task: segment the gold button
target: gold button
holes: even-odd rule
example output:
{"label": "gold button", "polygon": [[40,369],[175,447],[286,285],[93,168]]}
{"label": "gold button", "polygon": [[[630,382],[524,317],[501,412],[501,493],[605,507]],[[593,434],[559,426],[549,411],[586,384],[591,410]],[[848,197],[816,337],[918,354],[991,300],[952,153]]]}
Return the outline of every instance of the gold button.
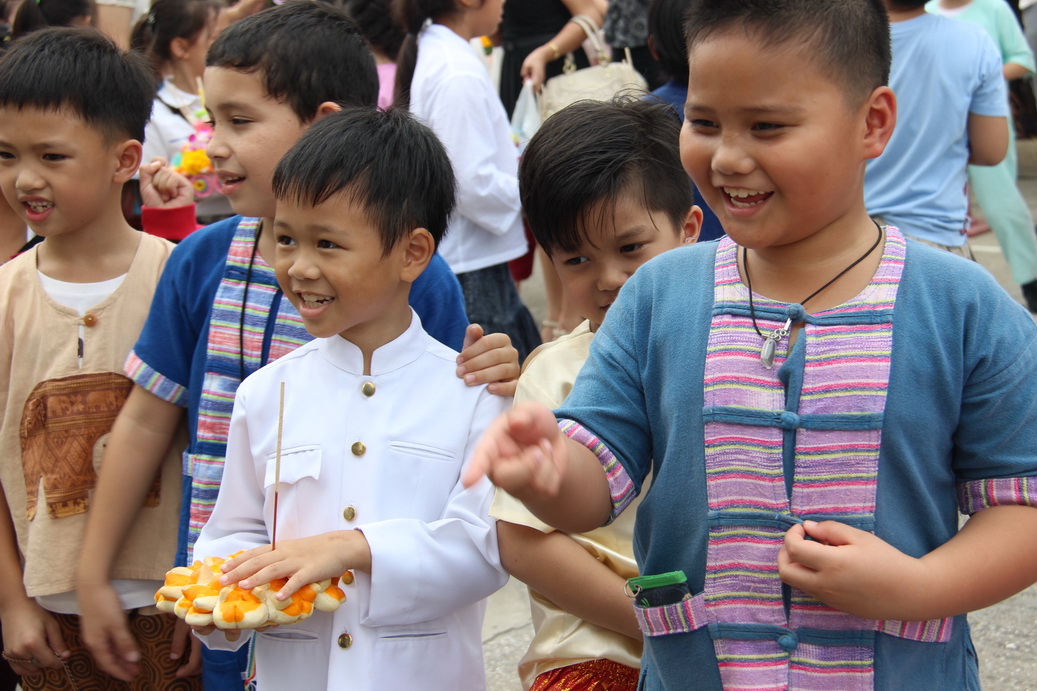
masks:
{"label": "gold button", "polygon": [[347,571],[340,577],[340,583],[346,585],[351,585],[354,581],[354,576],[351,571]]}
{"label": "gold button", "polygon": [[351,647],[353,640],[351,635],[347,633],[344,633],[339,636],[337,640],[339,647],[343,649],[347,649]]}
{"label": "gold button", "polygon": [[97,316],[91,313],[88,313],[82,317],[82,321],[85,326],[90,327],[95,326],[98,322]]}
{"label": "gold button", "polygon": [[353,521],[356,516],[356,509],[352,506],[347,506],[343,512],[343,516],[346,521]]}
{"label": "gold button", "polygon": [[374,395],[376,390],[375,383],[368,381],[362,384],[361,391],[366,397],[370,397]]}
{"label": "gold button", "polygon": [[363,455],[366,451],[366,447],[364,443],[358,441],[352,444],[351,449],[353,455],[358,457]]}

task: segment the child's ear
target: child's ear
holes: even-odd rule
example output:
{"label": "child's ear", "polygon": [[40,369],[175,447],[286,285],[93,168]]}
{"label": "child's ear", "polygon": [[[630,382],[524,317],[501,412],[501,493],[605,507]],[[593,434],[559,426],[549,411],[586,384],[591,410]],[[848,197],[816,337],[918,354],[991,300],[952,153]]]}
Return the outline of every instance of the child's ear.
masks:
{"label": "child's ear", "polygon": [[176,37],[169,43],[170,52],[174,58],[182,60],[186,59],[191,47],[191,43],[186,38],[180,37]]}
{"label": "child's ear", "polygon": [[698,205],[693,205],[689,209],[684,219],[681,231],[682,235],[682,244],[694,244],[698,239],[701,229],[703,218],[703,213],[701,209]]}
{"label": "child's ear", "polygon": [[115,146],[114,152],[116,157],[116,168],[113,173],[113,182],[120,184],[128,182],[136,173],[142,161],[142,146],[140,142],[134,139],[129,139]]}
{"label": "child's ear", "polygon": [[314,123],[322,119],[328,115],[341,111],[343,107],[339,104],[331,101],[325,101],[319,105],[313,121]]}
{"label": "child's ear", "polygon": [[896,98],[893,91],[887,86],[880,86],[875,89],[869,97],[864,107],[865,116],[864,152],[866,159],[874,159],[882,154],[894,130],[897,115]]}
{"label": "child's ear", "polygon": [[407,282],[413,282],[425,269],[435,253],[435,241],[427,229],[419,227],[412,230],[406,238],[400,242],[405,243],[401,279]]}

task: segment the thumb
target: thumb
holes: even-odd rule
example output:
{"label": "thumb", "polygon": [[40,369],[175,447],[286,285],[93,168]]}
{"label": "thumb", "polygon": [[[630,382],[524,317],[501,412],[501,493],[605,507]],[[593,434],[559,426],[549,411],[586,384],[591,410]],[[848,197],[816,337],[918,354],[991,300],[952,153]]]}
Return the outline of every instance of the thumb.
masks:
{"label": "thumb", "polygon": [[484,330],[479,324],[473,323],[466,327],[462,350],[467,349],[479,340],[484,334]]}
{"label": "thumb", "polygon": [[820,522],[810,521],[804,521],[803,528],[807,535],[814,540],[826,545],[838,546],[852,544],[857,536],[861,531],[844,523],[829,520]]}
{"label": "thumb", "polygon": [[69,647],[65,642],[58,621],[52,617],[47,617],[44,623],[45,632],[47,640],[47,644],[51,651],[58,657],[64,659],[68,659],[71,653]]}

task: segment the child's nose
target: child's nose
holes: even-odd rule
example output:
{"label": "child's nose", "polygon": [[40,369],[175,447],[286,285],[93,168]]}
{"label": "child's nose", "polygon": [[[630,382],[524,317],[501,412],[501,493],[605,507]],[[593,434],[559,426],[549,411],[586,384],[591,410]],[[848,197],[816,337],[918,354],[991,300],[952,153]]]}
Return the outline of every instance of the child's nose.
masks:
{"label": "child's nose", "polygon": [[206,146],[206,154],[211,160],[224,159],[229,155],[229,151],[224,143],[222,138],[217,134],[217,130],[214,129],[211,137]]}
{"label": "child's nose", "polygon": [[313,280],[319,277],[320,273],[319,269],[316,263],[311,260],[306,252],[296,252],[289,267],[288,272],[291,277],[302,280]]}
{"label": "child's nose", "polygon": [[618,265],[605,265],[599,274],[598,279],[598,289],[603,292],[609,292],[618,291],[623,285],[629,277],[628,272],[622,267]]}
{"label": "child's nose", "polygon": [[15,186],[18,191],[25,192],[41,189],[45,186],[45,182],[41,176],[29,166],[23,166],[18,169],[15,181]]}
{"label": "child's nose", "polygon": [[712,169],[716,172],[723,174],[746,174],[752,170],[752,160],[737,137],[722,137],[712,157]]}

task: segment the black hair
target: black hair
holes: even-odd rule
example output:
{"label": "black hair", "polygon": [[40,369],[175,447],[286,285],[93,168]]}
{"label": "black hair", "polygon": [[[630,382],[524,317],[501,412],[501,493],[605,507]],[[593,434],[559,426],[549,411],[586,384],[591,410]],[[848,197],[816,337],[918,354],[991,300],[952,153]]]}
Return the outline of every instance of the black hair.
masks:
{"label": "black hair", "polygon": [[0,60],[0,108],[35,108],[54,111],[67,110],[88,125],[98,130],[109,144],[123,137],[144,141],[144,131],[150,116],[154,93],[154,83],[146,60],[140,55],[123,52],[106,36],[94,28],[49,28],[40,30],[14,42]]}
{"label": "black hair", "polygon": [[671,80],[687,84],[689,77],[687,46],[684,30],[685,20],[688,9],[694,0],[651,0],[648,12],[648,29],[658,61]]}
{"label": "black hair", "polygon": [[923,7],[927,4],[929,0],[890,0],[889,4],[894,8],[899,10],[906,11],[918,9]]}
{"label": "black hair", "polygon": [[[694,203],[692,184],[680,161],[679,150],[680,121],[671,106],[625,94],[610,102],[578,101],[548,118],[529,141],[519,168],[520,193],[523,209],[536,240],[550,256],[554,250],[576,251],[584,240],[586,225],[607,223],[612,219],[615,201],[622,195],[631,194],[638,196],[647,210],[664,213],[678,227],[682,226],[687,213]],[[597,217],[589,218],[593,206],[599,205]]]}
{"label": "black hair", "polygon": [[151,62],[158,79],[162,78],[161,70],[174,59],[171,44],[173,40],[179,38],[193,42],[215,19],[221,6],[218,0],[154,0],[148,12],[141,16],[132,31],[130,44],[132,49],[145,55]]}
{"label": "black hair", "polygon": [[725,30],[739,30],[766,46],[803,45],[815,55],[817,66],[844,87],[854,105],[861,102],[877,87],[888,84],[891,55],[889,19],[881,0],[695,0],[689,11],[686,31],[689,49],[715,33]]}
{"label": "black hair", "polygon": [[410,108],[410,91],[417,60],[417,36],[427,21],[434,18],[447,16],[458,12],[457,0],[392,0],[393,16],[406,33],[397,57],[397,68],[394,92],[394,104],[404,108]]}
{"label": "black hair", "polygon": [[405,35],[403,28],[395,19],[391,10],[391,0],[345,0],[344,8],[360,29],[371,45],[392,61],[396,61]]}
{"label": "black hair", "polygon": [[345,194],[348,200],[363,207],[382,234],[383,249],[386,254],[414,228],[426,227],[438,246],[455,203],[455,178],[446,150],[433,132],[402,109],[391,108],[387,111],[365,108],[350,108],[323,118],[309,128],[276,167],[273,178],[273,190],[277,200],[298,204],[319,205],[335,194]]}
{"label": "black hair", "polygon": [[96,7],[93,0],[23,0],[15,11],[11,29],[12,38],[18,38],[34,31],[48,27],[70,27],[77,20],[89,20],[87,24],[93,24],[96,17]]}
{"label": "black hair", "polygon": [[374,60],[366,41],[345,11],[330,5],[302,0],[289,0],[283,4],[275,6],[232,24],[220,34],[208,51],[206,66],[234,69],[246,73],[260,72],[267,95],[288,104],[302,122],[311,122],[323,102],[334,102],[344,106],[376,106],[378,91],[378,80]]}

